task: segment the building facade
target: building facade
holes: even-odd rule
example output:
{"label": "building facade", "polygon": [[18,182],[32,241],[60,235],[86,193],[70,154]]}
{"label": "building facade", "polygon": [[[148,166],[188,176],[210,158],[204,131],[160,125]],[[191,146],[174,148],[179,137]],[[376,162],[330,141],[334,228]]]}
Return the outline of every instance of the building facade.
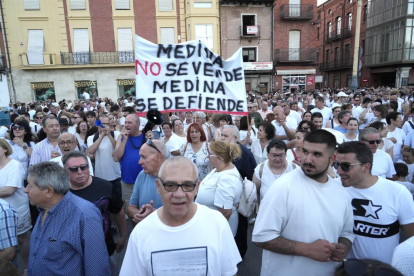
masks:
{"label": "building facade", "polygon": [[317,43],[316,39],[317,31],[316,14],[317,0],[280,0],[276,2],[274,10],[274,46],[275,68],[274,89],[303,90],[310,90],[315,88],[315,77],[317,73]]}
{"label": "building facade", "polygon": [[[351,86],[354,56],[357,9],[357,0],[329,0],[318,7],[317,17],[319,21],[317,39],[319,46],[319,59],[320,69],[323,79],[323,87],[339,88]],[[369,77],[369,68],[365,67],[365,52],[364,47],[366,39],[365,31],[367,20],[367,0],[363,0],[362,3],[359,47],[358,74],[358,80],[359,88],[373,84],[373,80]]]}
{"label": "building facade", "polygon": [[373,85],[376,86],[384,85],[394,87],[399,87],[414,84],[414,38],[413,34],[414,10],[414,0],[399,0],[395,1],[381,0],[369,0],[367,8],[366,45],[366,66],[370,68],[371,76],[373,80]]}
{"label": "building facade", "polygon": [[115,98],[135,95],[135,73],[134,66],[135,34],[155,43],[178,43],[193,39],[203,40],[215,53],[220,51],[219,23],[219,8],[216,1],[208,0],[177,0],[60,0],[20,0],[16,1],[2,1],[5,21],[4,27],[7,31],[8,48],[2,48],[9,53],[17,101],[28,102],[50,99],[63,100],[72,100],[80,98],[80,94],[86,91],[92,96]]}
{"label": "building facade", "polygon": [[246,90],[256,90],[262,92],[268,92],[273,91],[273,34],[272,29],[274,0],[256,0],[247,2],[243,0],[238,1],[228,0],[220,0],[220,7],[221,41],[222,56],[226,59],[232,56],[238,50],[242,48],[244,70],[245,76]]}

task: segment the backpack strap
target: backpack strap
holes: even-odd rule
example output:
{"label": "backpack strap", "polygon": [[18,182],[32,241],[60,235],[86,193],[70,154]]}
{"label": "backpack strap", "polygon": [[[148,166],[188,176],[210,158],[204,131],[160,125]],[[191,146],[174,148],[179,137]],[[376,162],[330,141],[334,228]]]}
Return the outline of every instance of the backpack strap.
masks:
{"label": "backpack strap", "polygon": [[[93,142],[94,144],[99,137],[99,132],[96,132],[94,135],[93,140]],[[110,131],[110,135],[114,138],[114,131]]]}
{"label": "backpack strap", "polygon": [[414,128],[414,124],[410,121],[408,121],[410,125],[412,128],[413,130]]}
{"label": "backpack strap", "polygon": [[261,180],[263,172],[264,164],[266,161],[264,161],[263,163],[262,161],[259,172],[260,180]]}

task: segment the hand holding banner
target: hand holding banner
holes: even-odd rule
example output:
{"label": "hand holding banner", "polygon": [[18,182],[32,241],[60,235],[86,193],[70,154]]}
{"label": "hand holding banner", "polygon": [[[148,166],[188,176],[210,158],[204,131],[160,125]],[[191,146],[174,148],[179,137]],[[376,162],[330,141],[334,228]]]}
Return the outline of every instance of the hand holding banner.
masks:
{"label": "hand holding banner", "polygon": [[247,114],[247,106],[241,48],[231,58],[225,60],[209,50],[207,46],[201,42],[193,41],[180,44],[154,44],[136,35],[135,44],[136,106],[138,112],[146,112],[153,109],[170,112],[186,110],[198,110],[213,113]]}

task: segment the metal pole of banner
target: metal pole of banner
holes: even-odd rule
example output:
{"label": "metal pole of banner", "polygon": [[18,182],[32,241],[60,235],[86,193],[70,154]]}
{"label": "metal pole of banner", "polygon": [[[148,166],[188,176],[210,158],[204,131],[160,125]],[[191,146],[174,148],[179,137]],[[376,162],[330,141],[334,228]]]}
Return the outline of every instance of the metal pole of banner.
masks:
{"label": "metal pole of banner", "polygon": [[354,42],[354,49],[353,68],[352,77],[351,88],[354,92],[358,87],[358,67],[359,55],[360,35],[361,16],[362,6],[362,0],[358,0],[357,3],[357,7],[356,28]]}

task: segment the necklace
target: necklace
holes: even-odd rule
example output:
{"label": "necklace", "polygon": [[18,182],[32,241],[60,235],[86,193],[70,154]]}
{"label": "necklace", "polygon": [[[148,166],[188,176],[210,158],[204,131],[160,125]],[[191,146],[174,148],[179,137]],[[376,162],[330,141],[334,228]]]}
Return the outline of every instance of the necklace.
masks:
{"label": "necklace", "polygon": [[284,166],[283,166],[280,174],[275,173],[273,170],[274,169],[269,166],[269,168],[272,173],[276,179],[278,178],[286,171],[287,167],[287,162],[285,162]]}
{"label": "necklace", "polygon": [[141,139],[143,139],[141,145],[139,147],[135,146],[131,137],[130,135],[128,138],[128,142],[129,140],[130,142],[133,147],[134,148],[139,150],[142,146],[142,145],[144,142],[144,138]]}

